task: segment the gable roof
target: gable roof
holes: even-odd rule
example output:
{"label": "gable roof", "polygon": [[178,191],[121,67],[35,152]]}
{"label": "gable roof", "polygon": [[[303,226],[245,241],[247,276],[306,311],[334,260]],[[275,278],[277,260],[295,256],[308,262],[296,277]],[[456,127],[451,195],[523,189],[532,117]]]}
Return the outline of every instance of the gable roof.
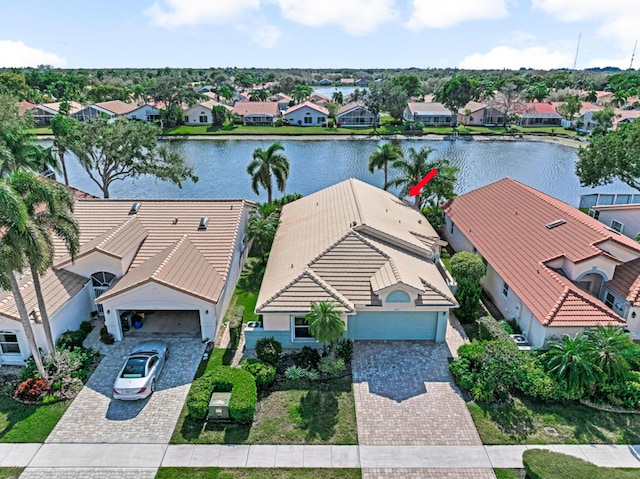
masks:
{"label": "gable roof", "polygon": [[355,101],[357,102],[351,102],[342,106],[335,115],[338,116],[358,108],[363,109],[367,111],[369,111],[363,103],[359,101]]}
{"label": "gable roof", "polygon": [[407,106],[412,116],[416,114],[423,115],[447,115],[451,116],[451,111],[444,106],[443,104],[435,102],[410,102]]}
{"label": "gable roof", "polygon": [[[44,103],[36,105],[34,108],[39,108],[52,113],[56,115],[59,111],[60,106],[62,102],[53,102],[49,103]],[[68,101],[70,107],[69,114],[73,114],[83,109],[82,105],[74,101]]]}
{"label": "gable roof", "polygon": [[[589,326],[613,322],[624,323],[621,318],[596,298],[580,289],[571,281],[547,266],[551,260],[565,258],[574,263],[599,255],[610,258],[615,255],[607,252],[607,244],[611,242],[628,250],[631,255],[640,255],[640,245],[632,240],[609,230],[603,224],[565,203],[510,178],[506,178],[450,200],[443,205],[444,212],[544,326],[574,325]],[[566,223],[548,230],[547,224],[562,218]]]}
{"label": "gable roof", "polygon": [[289,114],[296,111],[304,108],[308,108],[313,110],[324,115],[328,115],[329,111],[325,108],[321,106],[315,104],[310,101],[306,101],[298,104],[287,109],[286,114]]}
{"label": "gable roof", "polygon": [[614,277],[606,283],[606,286],[623,297],[633,306],[640,306],[640,258],[639,258],[617,266]]}
{"label": "gable roof", "polygon": [[552,103],[544,102],[530,102],[523,104],[520,108],[516,108],[516,113],[523,117],[541,117],[539,116],[548,117],[561,117],[557,112]]}
{"label": "gable roof", "polygon": [[112,100],[114,101],[109,101],[97,103],[94,105],[113,113],[119,116],[121,115],[125,115],[139,108],[136,103],[126,103],[120,100]]}
{"label": "gable roof", "polygon": [[463,115],[465,115],[467,110],[468,110],[472,113],[479,111],[483,109],[487,108],[488,104],[474,101],[469,101],[464,107],[459,109],[458,112]]}
{"label": "gable roof", "polygon": [[210,110],[217,106],[222,106],[226,109],[230,111],[233,109],[228,105],[219,102],[212,99],[211,99],[195,105],[194,105],[186,110],[185,113],[187,113],[191,111],[192,110],[197,110],[198,108],[202,109],[202,108]]}
{"label": "gable roof", "polygon": [[241,116],[262,114],[265,115],[270,115],[276,117],[280,114],[278,103],[269,101],[265,102],[252,102],[236,102],[233,108],[233,112]]}
{"label": "gable roof", "polygon": [[[457,304],[433,261],[433,246],[438,236],[422,214],[403,201],[387,192],[355,179],[349,179],[284,206],[257,302],[256,312],[308,311],[312,302],[327,297],[341,304],[345,311],[352,312],[357,305],[369,305],[379,301],[376,295],[379,291],[394,286],[408,288],[417,292],[424,304],[452,307]],[[434,242],[429,247],[426,238],[432,238]],[[434,296],[433,291],[441,292]]]}

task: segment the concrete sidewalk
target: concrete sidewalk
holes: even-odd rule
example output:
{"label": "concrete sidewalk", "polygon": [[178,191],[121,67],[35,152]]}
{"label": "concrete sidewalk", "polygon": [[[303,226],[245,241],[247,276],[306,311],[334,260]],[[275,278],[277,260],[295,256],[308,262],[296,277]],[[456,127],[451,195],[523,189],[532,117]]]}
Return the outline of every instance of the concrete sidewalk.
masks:
{"label": "concrete sidewalk", "polygon": [[174,445],[146,444],[0,444],[0,466],[27,467],[34,475],[38,472],[90,468],[111,468],[122,472],[145,469],[150,472],[159,467],[290,467],[353,468],[464,468],[522,468],[522,453],[528,449],[545,449],[578,457],[602,467],[640,468],[640,445],[551,445],[479,446],[305,446],[283,445]]}

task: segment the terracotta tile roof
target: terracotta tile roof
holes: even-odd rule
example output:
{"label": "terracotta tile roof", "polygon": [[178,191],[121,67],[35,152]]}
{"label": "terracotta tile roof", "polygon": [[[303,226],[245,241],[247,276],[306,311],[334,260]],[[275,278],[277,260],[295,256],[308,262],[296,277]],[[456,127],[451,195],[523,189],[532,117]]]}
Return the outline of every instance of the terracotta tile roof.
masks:
{"label": "terracotta tile roof", "polygon": [[125,115],[139,108],[136,103],[126,103],[122,101],[118,100],[112,100],[114,101],[109,101],[97,103],[95,105],[106,110],[111,112],[119,116]]}
{"label": "terracotta tile roof", "polygon": [[[423,216],[406,203],[389,193],[355,179],[349,179],[291,203],[284,207],[255,309],[260,313],[282,311],[308,311],[311,302],[333,297],[347,310],[353,311],[355,306],[372,304],[373,294],[386,288],[402,285],[424,295],[428,304],[453,306],[457,304],[432,259],[434,242],[423,242],[428,238],[437,238],[436,233]],[[434,289],[443,292],[435,298],[429,295]]]}
{"label": "terracotta tile roof", "polygon": [[531,116],[546,116],[559,117],[559,115],[554,107],[551,103],[543,102],[531,102],[523,104],[521,108],[516,109],[516,113],[524,117]]}
{"label": "terracotta tile roof", "polygon": [[266,101],[268,102],[236,102],[233,108],[233,112],[241,116],[261,114],[275,117],[279,116],[280,112],[278,104],[275,102]]}
{"label": "terracotta tile roof", "polygon": [[[609,251],[625,247],[632,256],[640,254],[640,245],[629,238],[610,231],[603,224],[574,208],[552,197],[509,178],[501,180],[457,197],[445,203],[442,208],[456,226],[469,240],[543,325],[564,325],[571,322],[586,326],[624,321],[597,299],[580,289],[572,282],[545,265],[552,260],[565,258],[574,263],[596,256],[612,257]],[[551,229],[546,228],[546,224],[560,219],[566,220],[564,224]]]}
{"label": "terracotta tile roof", "polygon": [[323,114],[328,116],[329,112],[326,108],[315,104],[310,101],[307,101],[291,107],[287,109],[286,114],[289,114],[298,110],[302,109],[306,107]]}
{"label": "terracotta tile roof", "polygon": [[22,115],[27,111],[33,109],[36,105],[32,103],[25,100],[20,101],[20,102],[18,106],[19,110],[19,114]]}
{"label": "terracotta tile roof", "polygon": [[[206,262],[224,281],[228,274],[243,214],[253,203],[243,200],[147,200],[95,199],[97,200],[77,200],[74,213],[80,227],[81,254],[97,250],[116,257],[126,252],[136,251],[127,273],[120,282],[145,264],[147,269],[140,270],[132,277],[138,282],[141,272],[148,272],[148,261],[178,244],[186,235],[188,240],[183,242],[177,256],[193,261],[196,257]],[[194,294],[204,294],[202,290],[192,284],[193,279],[200,279],[198,275],[183,274],[180,278],[159,278],[171,283],[172,287]],[[56,252],[62,252],[55,261],[62,263],[67,260],[63,243],[55,239]],[[134,200],[140,202],[139,211],[134,215],[128,214]],[[199,230],[198,226],[202,217],[210,218],[206,230]],[[208,297],[212,301],[217,301],[219,297]]]}
{"label": "terracotta tile roof", "polygon": [[633,306],[640,306],[640,258],[623,264],[616,267],[614,277],[606,283],[606,286],[626,299]]}
{"label": "terracotta tile roof", "polygon": [[[47,313],[51,317],[57,313],[68,301],[79,293],[89,280],[82,276],[63,270],[49,270],[41,279],[41,286],[47,309]],[[27,273],[20,279],[19,283],[22,295],[29,313],[35,310],[39,311],[38,305],[32,278],[31,273]],[[15,302],[14,297],[11,291],[0,291],[0,315],[13,320],[20,321],[20,317]]]}

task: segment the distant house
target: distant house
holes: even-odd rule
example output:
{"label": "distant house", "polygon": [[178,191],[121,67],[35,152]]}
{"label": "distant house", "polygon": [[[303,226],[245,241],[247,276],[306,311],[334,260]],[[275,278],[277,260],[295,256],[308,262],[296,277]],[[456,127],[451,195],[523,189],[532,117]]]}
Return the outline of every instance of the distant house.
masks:
{"label": "distant house", "polygon": [[341,107],[335,117],[337,125],[344,127],[372,127],[379,123],[379,117],[366,108],[364,104],[360,102],[351,102]]}
{"label": "distant house", "polygon": [[356,79],[352,78],[341,78],[340,80],[340,84],[344,86],[347,85],[345,86],[355,85],[356,83]]}
{"label": "distant house", "polygon": [[640,234],[640,194],[628,193],[597,193],[593,194],[582,195],[580,201],[580,208],[588,211],[589,215],[597,219],[611,229],[634,239]]}
{"label": "distant house", "polygon": [[327,301],[335,304],[345,324],[344,336],[356,340],[428,340],[444,343],[450,309],[457,307],[451,288],[456,285],[439,260],[440,249],[444,244],[430,225],[419,212],[390,193],[355,179],[348,179],[284,206],[257,301],[256,313],[261,315],[262,323],[245,328],[246,348],[253,349],[260,338],[275,337],[286,348],[317,347],[321,346],[311,335],[305,317],[314,302]]}
{"label": "distant house", "polygon": [[201,86],[196,88],[196,92],[200,94],[209,93],[209,92],[213,92],[215,91],[215,87],[211,85],[204,85],[206,86]]}
{"label": "distant house", "polygon": [[233,97],[232,101],[235,103],[236,102],[247,102],[251,101],[251,94],[247,92],[241,92]]}
{"label": "distant house", "polygon": [[471,251],[481,256],[487,265],[487,273],[482,282],[484,288],[504,317],[516,320],[532,347],[541,348],[550,339],[587,330],[600,325],[626,326],[636,337],[640,337],[640,272],[634,274],[640,264],[640,244],[614,231],[573,207],[508,177],[451,199],[444,204],[444,238],[455,251]]}
{"label": "distant house", "polygon": [[[575,127],[578,118],[584,118],[585,113],[589,111],[598,111],[603,108],[592,103],[588,102],[582,102],[580,110],[572,120],[569,120],[563,117],[561,121],[561,126],[568,128]],[[564,102],[552,102],[553,107],[558,111],[559,106],[564,104]]]}
{"label": "distant house", "polygon": [[234,106],[232,111],[241,117],[243,125],[264,126],[273,126],[275,121],[280,115],[279,103],[267,101],[265,102],[237,102]]}
{"label": "distant house", "polygon": [[487,104],[471,101],[465,107],[460,109],[457,116],[458,123],[468,126],[481,126],[485,124],[484,118],[485,116],[485,111],[487,108]]}
{"label": "distant house", "polygon": [[318,85],[325,86],[329,86],[333,84],[333,81],[329,79],[325,78],[318,82]]}
{"label": "distant house", "polygon": [[220,103],[214,100],[208,100],[204,102],[193,106],[185,110],[184,119],[185,125],[212,125],[212,109],[216,106],[223,106],[226,110],[232,111],[232,107]]}
{"label": "distant house", "polygon": [[[640,117],[640,110],[632,110],[614,109],[614,116],[612,119],[612,125],[611,129],[614,130],[623,124],[632,122]],[[599,126],[599,122],[593,118],[593,114],[603,109],[597,106],[596,109],[589,110],[582,115],[583,121],[583,125],[582,130],[588,132],[597,126]]]}
{"label": "distant house", "polygon": [[148,122],[159,121],[161,120],[161,112],[165,107],[164,103],[156,102],[146,103],[138,106],[138,107],[127,114],[127,118],[131,120],[135,120]]}
{"label": "distant house", "polygon": [[138,108],[138,105],[134,103],[126,103],[119,100],[113,100],[94,104],[86,106],[80,110],[70,115],[72,117],[80,121],[88,121],[95,118],[105,117],[112,118],[122,118],[127,117],[127,115]]}
{"label": "distant house", "polygon": [[20,115],[24,115],[27,111],[30,111],[37,106],[34,104],[28,101],[24,100],[21,100],[18,106],[19,108],[19,113]]}
{"label": "distant house", "polygon": [[[58,114],[61,102],[55,102],[51,103],[44,103],[36,105],[31,109],[29,111],[33,119],[36,126],[46,126],[50,125],[52,118]],[[83,108],[79,103],[72,101],[68,102],[70,107],[69,114],[71,115],[79,111]]]}
{"label": "distant house", "polygon": [[309,97],[308,101],[317,105],[324,107],[329,103],[331,102],[331,99],[328,97],[319,93],[314,93]]}
{"label": "distant house", "polygon": [[279,108],[282,112],[286,111],[289,107],[289,106],[293,101],[292,97],[281,92],[275,94],[268,98],[269,101],[276,102]]}
{"label": "distant house", "polygon": [[432,102],[428,103],[409,103],[405,109],[402,117],[407,121],[417,123],[423,123],[424,125],[437,126],[450,126],[453,122],[453,116],[450,110],[440,103]]}
{"label": "distant house", "polygon": [[606,106],[610,104],[614,96],[614,92],[602,91],[596,91],[596,105],[601,106]]}
{"label": "distant house", "polygon": [[560,126],[562,121],[562,116],[558,114],[554,107],[551,103],[543,102],[530,102],[523,105],[522,108],[516,110],[516,114],[519,116],[518,125],[523,126]]}
{"label": "distant house", "polygon": [[329,111],[325,108],[308,101],[307,101],[291,107],[285,112],[285,117],[290,125],[299,126],[321,126],[327,123],[328,119]]}

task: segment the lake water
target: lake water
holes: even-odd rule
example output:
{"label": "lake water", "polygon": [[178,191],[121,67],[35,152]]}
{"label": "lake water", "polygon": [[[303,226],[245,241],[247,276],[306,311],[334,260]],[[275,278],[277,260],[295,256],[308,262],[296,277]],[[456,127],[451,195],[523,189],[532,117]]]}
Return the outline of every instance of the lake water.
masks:
{"label": "lake water", "polygon": [[[431,158],[445,156],[460,169],[456,186],[457,193],[461,194],[508,176],[577,207],[580,194],[595,192],[590,188],[581,187],[575,172],[576,150],[562,145],[542,142],[508,141],[441,141],[407,140],[402,143],[403,148],[429,146],[435,148]],[[114,182],[110,190],[112,198],[245,198],[266,202],[266,193],[256,196],[251,189],[246,167],[255,148],[267,149],[273,140],[206,140],[176,141],[173,145],[182,152],[201,180],[197,183],[186,182],[181,189],[176,186],[150,177]],[[379,171],[372,175],[368,170],[368,158],[380,142],[369,140],[282,140],[291,167],[286,192],[307,195],[352,176],[379,187],[383,185],[383,173]],[[101,197],[100,191],[72,155],[68,155],[68,167],[71,185]],[[620,181],[598,188],[598,192],[629,192],[634,190]],[[394,172],[390,169],[389,177],[394,178]],[[51,142],[42,142],[48,147]]]}

